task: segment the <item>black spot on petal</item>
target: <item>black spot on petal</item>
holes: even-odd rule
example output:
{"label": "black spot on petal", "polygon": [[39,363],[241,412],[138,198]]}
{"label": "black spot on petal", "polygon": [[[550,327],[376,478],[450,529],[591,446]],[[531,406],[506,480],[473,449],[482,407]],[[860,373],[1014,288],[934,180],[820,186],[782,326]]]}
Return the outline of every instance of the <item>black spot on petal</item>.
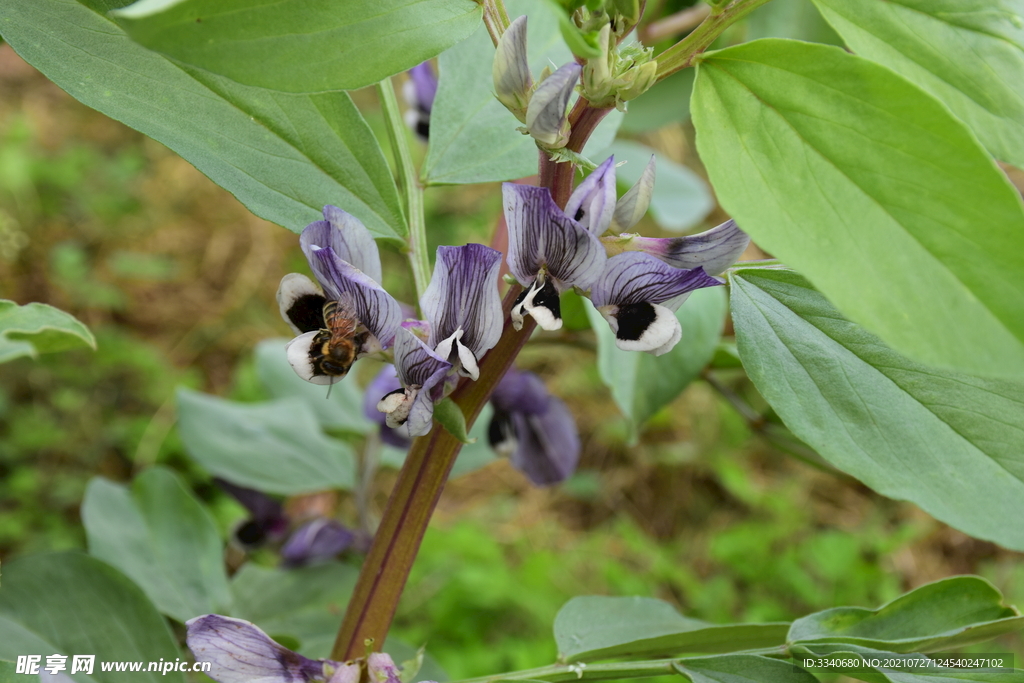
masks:
{"label": "black spot on petal", "polygon": [[327,300],[322,294],[305,294],[295,299],[285,313],[290,321],[303,333],[323,329],[325,324],[323,310]]}
{"label": "black spot on petal", "polygon": [[506,413],[496,410],[488,426],[488,444],[495,450],[500,450],[502,446],[513,440],[513,427],[511,417]]}
{"label": "black spot on petal", "polygon": [[633,341],[638,340],[656,319],[657,314],[652,304],[644,302],[620,305],[617,316],[618,324],[618,331],[616,335],[619,339]]}
{"label": "black spot on petal", "polygon": [[577,209],[574,218],[577,222],[581,220],[584,215],[585,212],[581,204],[581,207]]}
{"label": "black spot on petal", "polygon": [[422,139],[426,141],[429,137],[430,120],[429,115],[421,115],[416,122],[414,132]]}
{"label": "black spot on petal", "polygon": [[533,300],[533,305],[546,308],[550,311],[555,319],[560,319],[560,297],[552,281],[548,279],[535,296]]}

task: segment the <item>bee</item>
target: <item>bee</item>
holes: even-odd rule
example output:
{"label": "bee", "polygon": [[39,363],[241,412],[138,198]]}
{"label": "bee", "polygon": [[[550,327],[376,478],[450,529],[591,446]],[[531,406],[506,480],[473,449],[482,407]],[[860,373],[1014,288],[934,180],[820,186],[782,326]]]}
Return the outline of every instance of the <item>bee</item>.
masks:
{"label": "bee", "polygon": [[310,358],[315,374],[341,378],[347,374],[356,359],[358,349],[357,320],[351,306],[340,301],[327,301],[322,308],[325,327],[318,332],[310,349]]}

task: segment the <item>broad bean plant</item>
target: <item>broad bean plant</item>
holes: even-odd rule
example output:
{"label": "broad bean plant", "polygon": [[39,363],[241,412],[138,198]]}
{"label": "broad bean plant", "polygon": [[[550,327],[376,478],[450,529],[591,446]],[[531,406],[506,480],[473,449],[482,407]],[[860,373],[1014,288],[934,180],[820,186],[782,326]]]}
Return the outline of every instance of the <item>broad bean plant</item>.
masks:
{"label": "broad bean plant", "polygon": [[[634,430],[678,395],[717,354],[731,356],[811,456],[976,538],[1024,551],[1024,205],[1006,170],[1024,167],[1024,1],[1011,0],[715,0],[696,5],[625,0],[138,0],[5,0],[0,8],[0,33],[17,52],[75,98],[172,148],[261,217],[295,232],[309,270],[282,274],[277,305],[294,338],[260,343],[256,364],[277,398],[266,404],[241,404],[183,389],[178,396],[179,428],[186,450],[250,515],[230,539],[234,549],[272,548],[281,564],[245,563],[229,580],[221,537],[207,510],[171,470],[154,466],[126,485],[95,479],[81,508],[90,552],[23,557],[5,566],[0,601],[0,671],[33,674],[32,661],[86,654],[105,660],[197,661],[215,681],[411,682],[426,673],[386,637],[435,505],[450,474],[503,454],[537,486],[557,485],[576,470],[582,441],[571,412],[537,375],[513,366],[524,344],[557,336],[571,317],[596,338],[598,371]],[[647,598],[578,596],[563,607],[553,625],[559,659],[540,669],[492,673],[481,680],[574,681],[676,675],[692,681],[813,681],[838,670],[865,681],[1024,680],[1010,661],[960,670],[927,653],[946,652],[1024,627],[1024,617],[981,577],[955,577],[924,585],[877,609],[839,606],[786,623],[712,624],[686,618],[665,602]],[[429,247],[423,196],[435,186],[500,182],[501,209],[488,242]],[[55,308],[1,303],[0,360],[94,342],[85,326]],[[298,517],[278,498],[327,490],[352,491],[361,511],[382,452],[402,467],[379,522],[363,517],[356,526],[328,516]],[[690,117],[700,161],[710,182],[635,141],[614,138],[625,114],[633,133]],[[333,623],[302,618],[295,603],[313,581],[344,609]],[[374,86],[383,122],[376,135],[348,91]],[[397,246],[407,258],[406,272],[384,272],[377,242]],[[353,589],[335,556],[348,549],[366,554]],[[120,680],[115,672],[62,669],[58,660],[49,673],[84,681]],[[349,370],[364,356],[384,363],[363,390]],[[400,301],[384,285],[406,278],[419,301]],[[709,228],[711,192],[730,220]],[[752,239],[771,259],[740,262]],[[652,221],[675,237],[642,236]],[[729,311],[736,344],[721,341]],[[158,678],[183,681],[182,665]],[[352,443],[370,444],[356,459]]]}

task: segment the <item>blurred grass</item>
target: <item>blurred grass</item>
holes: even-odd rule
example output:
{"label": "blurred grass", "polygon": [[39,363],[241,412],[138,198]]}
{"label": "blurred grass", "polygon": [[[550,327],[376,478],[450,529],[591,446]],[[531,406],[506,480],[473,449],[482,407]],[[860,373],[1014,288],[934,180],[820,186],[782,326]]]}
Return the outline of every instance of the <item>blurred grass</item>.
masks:
{"label": "blurred grass", "polygon": [[[839,604],[876,606],[921,583],[958,573],[979,573],[993,581],[1011,602],[1024,603],[1024,567],[1021,557],[947,528],[910,505],[883,499],[858,484],[803,465],[765,444],[707,384],[697,383],[651,421],[638,448],[626,447],[626,428],[598,377],[585,333],[565,344],[548,338],[527,347],[520,364],[542,374],[577,416],[585,450],[580,474],[556,490],[535,490],[503,461],[449,484],[397,615],[396,633],[412,644],[424,644],[455,679],[547,664],[555,655],[550,625],[558,608],[574,594],[647,595],[669,600],[690,616],[715,622],[785,620]],[[94,329],[100,348],[0,366],[0,559],[41,550],[84,546],[77,510],[88,478],[98,473],[120,480],[155,462],[168,463],[186,475],[226,524],[239,514],[184,455],[174,430],[173,388],[180,384],[252,401],[261,397],[248,357],[258,340],[286,333],[273,297],[281,274],[305,268],[295,235],[258,219],[167,149],[79,105],[0,45],[0,250],[0,295],[20,302],[45,301],[73,313]],[[426,194],[431,245],[487,240],[501,205],[495,185],[432,189]],[[385,252],[386,286],[406,302],[414,299],[400,254]],[[678,126],[648,137],[683,162],[692,137]],[[734,372],[721,377],[756,408],[767,409],[747,381]],[[1011,636],[975,651],[1024,650],[1020,637]],[[393,474],[383,473],[373,502],[381,509]]]}

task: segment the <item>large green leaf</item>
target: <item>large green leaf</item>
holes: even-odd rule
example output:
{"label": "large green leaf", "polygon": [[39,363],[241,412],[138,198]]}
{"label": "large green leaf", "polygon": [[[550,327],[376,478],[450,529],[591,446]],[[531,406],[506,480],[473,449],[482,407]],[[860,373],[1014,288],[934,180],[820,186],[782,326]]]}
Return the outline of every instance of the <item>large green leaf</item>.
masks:
{"label": "large green leaf", "polygon": [[740,356],[752,381],[793,432],[833,464],[887,497],[913,501],[935,517],[974,536],[991,540],[1013,549],[1024,550],[1024,526],[1009,521],[1024,518],[1024,461],[1020,458],[1024,434],[1024,382],[977,378],[923,366],[893,351],[873,335],[848,320],[795,272],[742,270],[732,276],[732,310]]}
{"label": "large green leaf", "polygon": [[[45,656],[55,654],[67,655],[69,665],[73,655],[96,655],[92,680],[107,683],[147,682],[184,683],[184,677],[179,672],[102,672],[100,662],[123,661],[155,662],[162,659],[173,661],[181,655],[168,625],[141,590],[119,572],[95,558],[76,552],[31,555],[5,564],[0,599],[0,659],[13,660],[19,655],[34,654]],[[85,682],[90,678],[76,675],[74,679]]]}
{"label": "large green leaf", "polygon": [[810,673],[786,661],[755,655],[732,654],[710,657],[681,659],[673,665],[677,672],[694,683],[817,683],[817,679]]}
{"label": "large green leaf", "polygon": [[716,625],[682,616],[670,604],[654,598],[589,596],[573,598],[560,610],[555,619],[554,630],[560,660],[571,662],[596,660],[627,656],[668,657],[686,652],[719,653],[781,646],[785,643],[788,623]]}
{"label": "large green leaf", "polygon": [[319,92],[361,88],[417,65],[469,36],[480,23],[481,5],[471,0],[378,0],[374,2],[353,2],[349,0],[142,0],[113,14],[132,38],[143,45],[185,63],[248,85],[291,93]]}
{"label": "large green leaf", "polygon": [[1024,168],[1024,22],[1024,0],[815,0],[823,14],[855,52],[887,66],[938,98],[972,129],[991,153],[1002,160]]}
{"label": "large green leaf", "polygon": [[[537,174],[538,152],[533,139],[516,131],[521,124],[494,97],[492,66],[495,49],[487,31],[482,25],[473,36],[442,54],[439,59],[439,85],[431,116],[428,153],[422,169],[423,181],[428,184],[456,184],[509,180]],[[507,5],[512,18],[528,15],[528,49],[533,72],[536,77],[545,66],[565,64],[573,57],[562,40],[557,21],[551,6],[544,0],[514,0]],[[611,143],[622,117],[619,112],[611,112],[598,127],[587,146],[587,150],[602,150]]]}
{"label": "large green leaf", "polygon": [[842,643],[900,653],[948,650],[991,639],[996,636],[1024,628],[1024,619],[1015,608],[1005,605],[998,590],[982,578],[973,576],[962,576],[940,580],[920,587],[875,610],[855,607],[839,607],[818,612],[794,621],[787,637],[788,642],[813,643]]}
{"label": "large green leaf", "polygon": [[646,353],[624,351],[615,346],[615,337],[608,324],[590,303],[586,301],[586,309],[598,341],[598,367],[602,380],[610,389],[617,405],[629,421],[634,440],[644,422],[660,409],[675,399],[710,361],[720,338],[726,311],[726,295],[724,289],[716,287],[694,291],[676,314],[682,328],[682,339],[669,353],[656,357]]}
{"label": "large green leaf", "polygon": [[406,227],[389,167],[371,132],[346,93],[334,92],[317,95],[290,95],[236,84],[223,78],[193,70],[189,72],[160,55],[133,43],[115,23],[73,0],[11,0],[0,5],[0,32],[20,55],[75,98],[165,144],[243,202],[254,214],[296,231],[320,217],[324,204],[336,204],[357,216],[377,235],[394,237],[406,234]]}
{"label": "large green leaf", "polygon": [[772,37],[787,38],[830,44],[841,44],[842,40],[825,20],[811,0],[774,0],[752,12],[747,19],[747,40]]}
{"label": "large green leaf", "polygon": [[214,521],[203,506],[172,472],[163,468],[152,468],[134,480],[130,489],[99,477],[93,478],[87,489],[81,512],[91,555],[121,570],[141,587],[161,612],[182,622],[199,615],[224,612],[231,602],[223,557],[223,544]]}
{"label": "large green leaf", "polygon": [[833,47],[770,38],[709,54],[699,66],[692,107],[699,149],[721,204],[758,244],[807,276],[840,310],[902,352],[926,363],[980,374],[1024,377],[1024,214],[1020,197],[971,133],[938,102],[886,68]]}
{"label": "large green leaf", "polygon": [[[1012,655],[945,655],[929,658],[921,654],[902,654],[842,644],[796,644],[790,648],[796,663],[806,668],[820,669],[824,673],[839,673],[871,683],[960,683],[964,681],[983,683],[1021,683],[1024,679],[1024,671],[1013,669]],[[976,662],[995,660],[1002,665],[996,671],[992,667],[952,668],[943,664],[959,658]],[[845,665],[838,665],[839,662],[849,662]]]}
{"label": "large green leaf", "polygon": [[82,346],[96,347],[95,339],[86,326],[69,314],[47,304],[31,303],[21,306],[12,301],[0,299],[0,363],[24,356],[35,357],[40,353],[58,352]]}
{"label": "large green leaf", "polygon": [[288,362],[285,351],[286,339],[269,339],[258,342],[255,351],[256,369],[260,380],[273,398],[283,398],[294,397],[302,399],[324,429],[366,434],[377,426],[363,416],[362,391],[354,379],[358,374],[355,368],[345,380],[334,385],[327,397],[323,386],[310,383],[299,377]]}
{"label": "large green leaf", "polygon": [[213,474],[238,485],[272,493],[290,495],[336,488],[349,489],[354,485],[354,457],[346,444],[323,435],[315,417],[301,398],[290,398],[256,404],[238,403],[181,388],[178,393],[179,430],[186,449],[195,460]]}

